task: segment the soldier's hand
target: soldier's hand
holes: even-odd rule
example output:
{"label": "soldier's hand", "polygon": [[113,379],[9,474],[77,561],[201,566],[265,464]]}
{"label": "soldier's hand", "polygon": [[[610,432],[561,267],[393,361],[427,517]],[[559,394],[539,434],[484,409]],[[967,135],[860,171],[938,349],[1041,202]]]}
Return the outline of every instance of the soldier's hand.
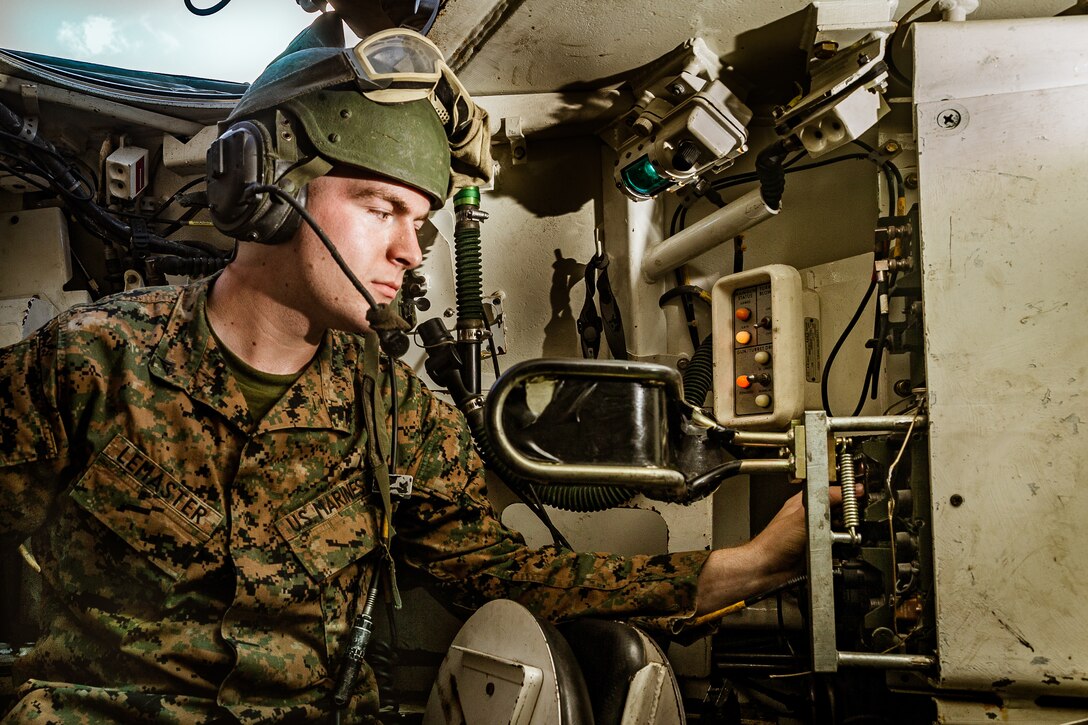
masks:
{"label": "soldier's hand", "polygon": [[[807,540],[804,508],[802,494],[798,493],[786,501],[777,514],[755,538],[741,546],[713,551],[698,579],[697,613],[706,613],[768,590],[803,571],[803,559]],[[840,487],[830,487],[830,500],[832,507],[841,504]]]}

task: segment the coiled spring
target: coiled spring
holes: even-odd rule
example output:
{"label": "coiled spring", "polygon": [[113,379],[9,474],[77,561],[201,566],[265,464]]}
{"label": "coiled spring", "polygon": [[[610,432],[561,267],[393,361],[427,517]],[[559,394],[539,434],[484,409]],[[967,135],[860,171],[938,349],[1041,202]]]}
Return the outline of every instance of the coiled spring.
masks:
{"label": "coiled spring", "polygon": [[842,510],[844,525],[851,534],[856,534],[860,524],[857,496],[855,487],[856,483],[853,455],[848,451],[844,445],[839,450],[838,456],[839,474],[842,496]]}

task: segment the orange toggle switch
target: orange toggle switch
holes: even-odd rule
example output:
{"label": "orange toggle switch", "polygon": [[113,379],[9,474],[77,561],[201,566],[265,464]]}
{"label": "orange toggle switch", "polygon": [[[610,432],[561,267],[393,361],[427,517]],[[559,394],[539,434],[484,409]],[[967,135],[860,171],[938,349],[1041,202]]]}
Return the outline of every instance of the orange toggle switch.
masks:
{"label": "orange toggle switch", "polygon": [[752,339],[752,336],[750,332],[746,330],[741,331],[736,333],[735,338],[736,342],[741,345],[746,345],[750,343]]}
{"label": "orange toggle switch", "polygon": [[746,389],[750,387],[752,383],[748,376],[745,375],[737,376],[736,383],[739,388]]}
{"label": "orange toggle switch", "polygon": [[746,307],[741,307],[736,310],[735,315],[738,320],[742,321],[746,321],[750,319],[751,315],[751,310]]}

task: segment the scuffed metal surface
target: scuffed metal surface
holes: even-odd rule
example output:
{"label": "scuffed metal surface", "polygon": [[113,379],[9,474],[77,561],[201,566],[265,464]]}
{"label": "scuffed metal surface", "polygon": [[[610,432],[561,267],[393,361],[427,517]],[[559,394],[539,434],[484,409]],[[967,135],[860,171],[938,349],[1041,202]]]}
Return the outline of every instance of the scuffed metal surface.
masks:
{"label": "scuffed metal surface", "polygon": [[[935,568],[941,685],[1020,695],[1088,695],[1088,623],[1082,615],[1088,588],[1088,557],[1081,530],[1088,515],[1088,448],[1082,440],[1088,385],[1088,339],[1081,332],[1088,307],[1082,271],[1088,263],[1088,249],[1082,242],[1081,190],[1088,181],[1088,172],[1069,152],[1083,138],[1082,108],[1088,105],[1088,78],[1078,77],[1088,45],[1088,19],[927,26],[917,29],[918,99],[915,117],[918,133]],[[1000,92],[1001,57],[1022,57],[1020,75],[1003,79],[1016,92]],[[1044,62],[1053,81],[1049,88],[1019,90],[1018,82],[1040,74],[1035,64]],[[952,129],[938,124],[944,109],[963,108],[962,121]],[[1037,50],[1065,48],[1061,62]]]}

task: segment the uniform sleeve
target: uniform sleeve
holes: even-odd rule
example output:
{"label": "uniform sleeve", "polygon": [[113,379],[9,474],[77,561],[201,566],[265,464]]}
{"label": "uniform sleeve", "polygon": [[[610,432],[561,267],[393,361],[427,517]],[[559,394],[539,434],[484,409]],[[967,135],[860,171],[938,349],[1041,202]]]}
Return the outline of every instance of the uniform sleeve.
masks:
{"label": "uniform sleeve", "polygon": [[398,439],[400,464],[416,478],[412,497],[400,505],[396,520],[399,557],[405,564],[430,576],[460,604],[474,609],[488,599],[510,598],[553,622],[588,616],[615,618],[637,617],[641,625],[657,630],[677,632],[695,611],[696,581],[709,553],[705,551],[624,557],[610,554],[569,552],[551,546],[529,549],[520,535],[501,525],[486,495],[482,464],[475,453],[466,424],[458,411],[433,397],[414,376],[407,377],[407,393],[400,396],[402,411]]}
{"label": "uniform sleeve", "polygon": [[13,345],[0,349],[0,535],[9,540],[19,541],[40,526],[59,487],[60,473],[65,464],[67,440],[57,400],[58,336],[59,320],[54,320],[31,336]]}

